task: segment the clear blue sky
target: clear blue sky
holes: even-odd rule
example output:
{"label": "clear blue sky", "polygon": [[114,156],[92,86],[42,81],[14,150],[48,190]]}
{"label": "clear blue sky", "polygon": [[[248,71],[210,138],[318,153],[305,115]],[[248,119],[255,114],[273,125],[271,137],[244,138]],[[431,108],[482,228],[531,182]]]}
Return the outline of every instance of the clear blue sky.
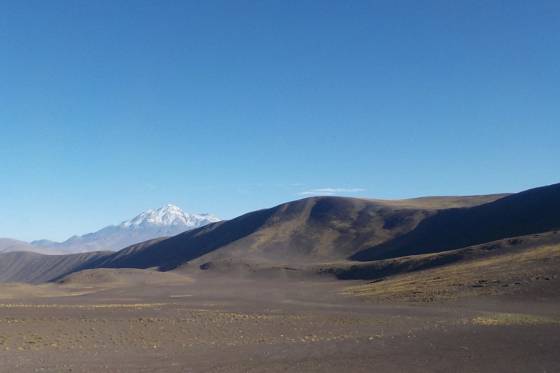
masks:
{"label": "clear blue sky", "polygon": [[429,195],[473,194],[516,191],[560,181],[560,1],[398,1],[265,1],[116,1],[13,1],[0,2],[0,236],[29,240],[41,238],[61,239],[124,220],[146,209],[172,202],[191,212],[211,212],[225,218],[318,192],[368,197],[395,198]]}

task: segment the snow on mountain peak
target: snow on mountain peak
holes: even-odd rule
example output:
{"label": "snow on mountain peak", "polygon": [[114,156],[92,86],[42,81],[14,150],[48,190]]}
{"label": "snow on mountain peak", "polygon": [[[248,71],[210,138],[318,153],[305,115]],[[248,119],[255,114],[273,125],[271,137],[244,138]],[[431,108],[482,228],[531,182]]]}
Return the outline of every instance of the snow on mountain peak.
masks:
{"label": "snow on mountain peak", "polygon": [[220,219],[210,214],[192,214],[186,213],[175,205],[169,204],[160,208],[147,210],[130,220],[125,221],[118,225],[109,225],[97,231],[78,236],[73,236],[62,243],[45,240],[31,242],[34,247],[53,249],[57,252],[72,253],[105,250],[118,250],[134,244],[156,238],[174,236],[183,232],[201,227],[208,224],[220,221]]}
{"label": "snow on mountain peak", "polygon": [[137,228],[149,226],[182,226],[189,229],[196,228],[210,223],[219,221],[220,219],[209,214],[192,214],[186,213],[180,208],[172,204],[168,204],[160,208],[148,210],[138,215],[132,219],[121,223],[120,226],[126,228]]}

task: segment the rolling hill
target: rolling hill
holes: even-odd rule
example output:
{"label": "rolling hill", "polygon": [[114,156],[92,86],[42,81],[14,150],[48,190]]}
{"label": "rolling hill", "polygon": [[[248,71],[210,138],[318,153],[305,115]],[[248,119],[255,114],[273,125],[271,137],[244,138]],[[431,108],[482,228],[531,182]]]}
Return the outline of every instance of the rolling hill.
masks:
{"label": "rolling hill", "polygon": [[229,221],[218,222],[165,239],[155,239],[130,246],[115,253],[103,253],[53,256],[46,258],[36,254],[14,253],[10,255],[0,253],[0,281],[40,282],[57,280],[65,275],[82,269],[105,268],[148,268],[157,267],[163,270],[173,269],[190,262],[189,266],[197,268],[211,262],[215,264],[245,263],[262,266],[309,264],[342,260],[360,250],[410,231],[422,220],[449,206],[470,206],[494,200],[504,195],[457,197],[434,197],[395,201],[371,200],[336,197],[312,197],[249,213]]}
{"label": "rolling hill", "polygon": [[450,250],[505,238],[555,230],[560,229],[560,184],[532,189],[502,198],[487,204],[465,208],[455,208],[442,210],[422,221],[416,228],[405,234],[379,244],[375,245],[352,256],[352,259],[366,261]]}
{"label": "rolling hill", "polygon": [[0,253],[3,253],[17,251],[32,251],[33,247],[34,246],[32,246],[26,242],[7,238],[0,238]]}
{"label": "rolling hill", "polygon": [[4,253],[20,251],[34,252],[38,253],[47,254],[60,254],[60,252],[53,250],[37,247],[30,244],[26,242],[12,239],[8,238],[0,238],[0,253]]}
{"label": "rolling hill", "polygon": [[[226,262],[260,264],[306,264],[344,259],[368,247],[393,239],[414,229],[420,221],[436,213],[441,206],[446,206],[452,198],[454,204],[459,203],[456,197],[445,197],[399,201],[388,201],[335,197],[311,197],[243,215],[235,219],[214,224],[178,235],[151,245],[132,246],[104,259],[101,265],[105,267],[133,267],[137,268],[160,267],[166,270],[175,268],[189,262],[197,267],[208,262]],[[486,201],[492,201],[501,196],[462,197],[462,205],[468,206]]]}
{"label": "rolling hill", "polygon": [[[57,280],[79,270],[101,268],[126,268],[192,271],[210,269],[233,270],[241,266],[251,268],[293,268],[310,271],[337,272],[337,268],[349,274],[346,278],[374,278],[384,265],[382,260],[413,255],[446,252],[498,240],[560,229],[560,183],[511,195],[499,195],[456,197],[431,197],[392,201],[334,197],[312,197],[249,213],[228,221],[220,221],[168,238],[155,239],[130,246],[115,253],[105,252],[44,257],[38,254],[26,253],[12,253],[0,254],[0,281],[40,282]],[[430,261],[430,267],[447,265],[464,260],[478,260],[478,255],[434,256]],[[405,271],[424,269],[419,261],[400,266]],[[505,249],[497,253],[507,253],[511,245],[502,245]],[[367,262],[364,267],[359,262]]]}
{"label": "rolling hill", "polygon": [[9,253],[0,254],[0,282],[14,282],[41,283],[51,281],[68,274],[88,268],[95,265],[94,263],[110,253],[96,252],[79,254],[63,255],[44,255],[32,252],[11,252]]}

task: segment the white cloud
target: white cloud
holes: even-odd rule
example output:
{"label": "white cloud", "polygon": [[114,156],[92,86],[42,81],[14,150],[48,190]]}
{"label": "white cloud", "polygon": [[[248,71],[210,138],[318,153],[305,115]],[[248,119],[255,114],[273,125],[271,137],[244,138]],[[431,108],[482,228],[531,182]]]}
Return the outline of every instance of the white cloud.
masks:
{"label": "white cloud", "polygon": [[324,188],[318,188],[305,191],[297,193],[302,196],[323,195],[330,195],[343,194],[354,193],[365,192],[365,189],[361,188],[337,188],[328,187]]}

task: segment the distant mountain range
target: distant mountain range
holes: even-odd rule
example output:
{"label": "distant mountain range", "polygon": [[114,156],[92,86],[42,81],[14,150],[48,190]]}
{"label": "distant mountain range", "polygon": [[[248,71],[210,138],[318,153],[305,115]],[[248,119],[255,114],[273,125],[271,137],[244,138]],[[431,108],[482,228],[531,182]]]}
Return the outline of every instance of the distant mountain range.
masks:
{"label": "distant mountain range", "polygon": [[8,238],[0,238],[0,253],[4,253],[20,251],[24,251],[40,253],[45,254],[59,254],[62,252],[59,252],[45,248],[36,247],[26,242]]}
{"label": "distant mountain range", "polygon": [[0,239],[0,252],[19,251],[30,251],[55,254],[66,253],[80,253],[94,251],[115,251],[133,244],[156,238],[173,236],[192,229],[198,228],[210,223],[220,221],[220,219],[210,214],[190,214],[185,212],[180,208],[174,205],[169,204],[160,208],[148,210],[131,219],[116,225],[111,225],[94,232],[79,236],[74,236],[63,242],[58,242],[47,240],[39,240],[29,243],[7,239]]}
{"label": "distant mountain range", "polygon": [[[119,231],[129,236],[147,229],[155,236],[172,235],[175,228],[189,231],[167,238],[152,239],[131,245],[116,252],[107,251],[68,255],[48,256],[26,252],[0,253],[0,281],[44,282],[57,280],[69,274],[86,269],[107,268],[156,268],[162,271],[176,271],[237,274],[272,273],[329,273],[341,278],[377,278],[396,271],[415,271],[431,266],[442,266],[465,260],[470,261],[511,253],[531,255],[533,248],[560,244],[560,183],[513,194],[454,197],[429,197],[404,200],[381,200],[334,197],[311,197],[248,213],[231,220],[215,222],[216,218],[190,219],[173,206],[146,212],[128,222],[68,241],[81,242],[77,247],[84,249],[89,242],[95,242],[98,248],[110,248],[109,244],[99,244],[101,236],[107,242],[115,242]],[[555,276],[558,268],[545,259],[535,262],[526,258],[523,264],[531,273],[542,266]],[[205,225],[195,229],[189,229],[196,224]],[[140,232],[133,240],[141,240]],[[123,240],[114,246],[125,245]]]}

